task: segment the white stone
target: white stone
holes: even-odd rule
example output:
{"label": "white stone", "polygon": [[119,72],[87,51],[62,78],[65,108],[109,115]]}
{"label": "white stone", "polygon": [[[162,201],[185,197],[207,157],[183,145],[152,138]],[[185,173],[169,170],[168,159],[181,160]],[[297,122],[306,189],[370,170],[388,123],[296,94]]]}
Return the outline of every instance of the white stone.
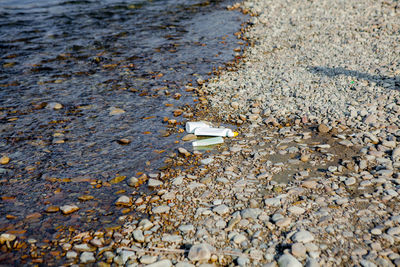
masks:
{"label": "white stone", "polygon": [[168,213],[170,211],[170,207],[165,205],[161,206],[158,206],[153,208],[152,211],[153,213],[157,214],[164,213]]}
{"label": "white stone", "polygon": [[189,224],[190,225],[183,225],[179,226],[179,228],[178,229],[184,233],[194,232],[195,229],[193,225]]}
{"label": "white stone", "polygon": [[66,258],[69,259],[73,259],[77,258],[78,254],[77,252],[73,251],[68,251],[66,254]]}
{"label": "white stone", "polygon": [[127,196],[123,195],[121,196],[117,199],[115,204],[118,205],[125,205],[127,206],[131,205],[131,198]]}
{"label": "white stone", "polygon": [[89,263],[95,262],[96,258],[95,260],[94,253],[92,252],[83,252],[80,256],[80,262],[84,264]]}
{"label": "white stone", "polygon": [[164,234],[162,238],[162,241],[165,242],[176,243],[180,243],[182,240],[182,236],[178,235],[176,235]]}
{"label": "white stone", "polygon": [[136,242],[141,242],[141,243],[145,241],[145,238],[143,234],[142,230],[136,230],[132,232],[133,237]]}
{"label": "white stone", "polygon": [[302,265],[296,258],[289,254],[285,254],[281,256],[280,257],[278,261],[279,267],[302,267]]}
{"label": "white stone", "polygon": [[210,157],[210,158],[203,159],[199,162],[202,163],[200,164],[207,165],[213,162],[214,160],[214,159]]}
{"label": "white stone", "polygon": [[392,236],[396,235],[400,235],[400,227],[391,227],[393,228],[389,228],[387,231],[388,234]]}
{"label": "white stone", "polygon": [[242,234],[236,234],[233,239],[233,242],[237,244],[241,244],[243,242],[247,240],[246,236]]}
{"label": "white stone", "polygon": [[170,267],[172,266],[172,262],[168,259],[166,259],[159,261],[148,265],[145,267]]}
{"label": "white stone", "polygon": [[155,179],[149,179],[148,184],[149,187],[157,187],[163,185],[163,182],[160,181]]}
{"label": "white stone", "polygon": [[174,266],[177,267],[194,267],[196,266],[188,262],[179,262]]}
{"label": "white stone", "polygon": [[265,202],[264,200],[266,206],[270,206],[277,207],[281,205],[281,200],[277,198],[267,198],[269,199],[265,199]]}
{"label": "white stone", "polygon": [[346,186],[350,186],[355,184],[356,183],[356,179],[354,177],[350,177],[346,179],[345,182]]}
{"label": "white stone", "polygon": [[313,258],[307,258],[306,264],[305,267],[320,267],[320,266],[317,260]]}
{"label": "white stone", "polygon": [[126,250],[122,250],[118,253],[119,255],[119,256],[123,263],[124,264],[130,259],[134,257],[135,257],[135,252],[133,251]]}
{"label": "white stone", "polygon": [[151,264],[155,262],[156,262],[158,257],[157,256],[145,255],[140,258],[140,263],[145,264]]}
{"label": "white stone", "polygon": [[305,230],[300,230],[302,231],[299,231],[291,237],[294,242],[299,242],[306,243],[310,242],[314,240],[314,236],[310,232]]}
{"label": "white stone", "polygon": [[224,204],[220,205],[216,207],[213,208],[213,212],[220,214],[218,215],[223,215],[229,212],[230,210],[230,208]]}
{"label": "white stone", "polygon": [[289,207],[288,210],[289,212],[293,214],[300,215],[304,213],[305,211],[305,209],[297,206],[291,206],[293,207]]}
{"label": "white stone", "polygon": [[188,256],[189,260],[194,261],[207,261],[211,258],[211,254],[213,249],[214,248],[209,245],[205,243],[201,244],[194,245],[190,248]]}

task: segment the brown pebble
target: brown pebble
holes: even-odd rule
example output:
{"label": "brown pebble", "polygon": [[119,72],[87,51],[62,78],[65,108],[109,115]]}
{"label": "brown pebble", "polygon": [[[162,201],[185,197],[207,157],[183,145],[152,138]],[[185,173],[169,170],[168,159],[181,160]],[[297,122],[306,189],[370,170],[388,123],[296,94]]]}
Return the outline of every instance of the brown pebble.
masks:
{"label": "brown pebble", "polygon": [[126,138],[122,138],[122,139],[117,140],[118,143],[122,145],[126,145],[132,142],[130,141],[132,140],[130,140]]}
{"label": "brown pebble", "polygon": [[182,139],[184,141],[189,141],[197,139],[197,136],[193,134],[189,134],[185,135]]}
{"label": "brown pebble", "polygon": [[320,124],[318,127],[318,131],[322,133],[326,133],[329,132],[330,128],[326,125],[324,124]]}
{"label": "brown pebble", "polygon": [[174,110],[173,114],[175,117],[180,116],[183,112],[183,110],[179,109],[175,110]]}
{"label": "brown pebble", "polygon": [[90,195],[81,195],[83,196],[79,196],[78,199],[82,201],[86,201],[94,199],[94,197]]}
{"label": "brown pebble", "polygon": [[4,165],[9,163],[10,162],[10,158],[6,156],[4,156],[0,158],[0,164]]}
{"label": "brown pebble", "polygon": [[79,210],[79,209],[80,208],[75,205],[65,205],[61,207],[60,208],[63,214],[67,215],[76,211]]}
{"label": "brown pebble", "polygon": [[310,156],[309,154],[302,154],[300,160],[303,162],[307,162],[308,160],[309,162]]}
{"label": "brown pebble", "polygon": [[46,208],[46,212],[49,213],[54,213],[59,211],[60,210],[58,206],[50,206]]}

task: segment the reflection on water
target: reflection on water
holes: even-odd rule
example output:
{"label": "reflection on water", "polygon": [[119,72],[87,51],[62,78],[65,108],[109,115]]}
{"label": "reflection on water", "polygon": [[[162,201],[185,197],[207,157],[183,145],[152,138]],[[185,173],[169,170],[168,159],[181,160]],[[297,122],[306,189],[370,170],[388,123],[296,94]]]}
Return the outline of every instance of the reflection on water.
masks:
{"label": "reflection on water", "polygon": [[[119,175],[129,177],[141,172],[153,171],[162,165],[165,153],[175,148],[176,135],[169,135],[163,117],[174,118],[173,111],[179,107],[193,104],[192,94],[184,89],[189,85],[197,86],[195,80],[206,77],[213,68],[233,59],[233,49],[238,46],[234,33],[245,19],[240,13],[225,10],[226,1],[216,1],[206,2],[201,0],[119,1],[114,0],[100,1],[7,1],[0,1],[0,153],[9,157],[11,162],[0,167],[0,191],[3,198],[0,203],[0,232],[14,227],[27,230],[31,235],[51,237],[59,225],[75,224],[83,229],[114,221],[106,216],[114,213],[113,204],[117,196],[113,193],[122,190],[133,190],[122,183],[106,187],[104,183]],[[77,203],[80,207],[79,215],[65,217],[59,213],[50,214],[43,211],[50,206],[59,206],[66,203]],[[76,198],[84,194],[93,195],[95,199],[80,203]],[[180,120],[187,113],[174,119]],[[28,229],[36,229],[35,235]]]}

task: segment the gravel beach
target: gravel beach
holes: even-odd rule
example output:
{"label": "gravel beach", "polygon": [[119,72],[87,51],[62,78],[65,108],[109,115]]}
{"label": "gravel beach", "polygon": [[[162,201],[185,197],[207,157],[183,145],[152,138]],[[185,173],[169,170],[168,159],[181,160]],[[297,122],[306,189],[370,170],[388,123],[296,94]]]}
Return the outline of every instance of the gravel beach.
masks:
{"label": "gravel beach", "polygon": [[[156,193],[146,197],[126,195],[116,199],[116,204],[148,214],[148,219],[134,220],[122,215],[118,220],[126,222],[121,229],[111,229],[107,232],[85,233],[60,241],[70,264],[87,264],[96,262],[97,266],[272,266],[400,266],[400,8],[398,1],[335,1],[266,1],[247,1],[235,6],[253,14],[250,27],[243,35],[251,44],[245,51],[236,71],[225,71],[219,76],[201,85],[201,90],[206,96],[210,115],[199,119],[229,123],[238,125],[239,136],[225,139],[226,143],[211,154],[182,148],[170,157],[176,166],[193,163],[196,167],[165,173],[147,174],[147,184]],[[4,234],[0,237],[2,242],[14,242],[15,236]],[[135,186],[139,178],[131,177],[127,184]]]}

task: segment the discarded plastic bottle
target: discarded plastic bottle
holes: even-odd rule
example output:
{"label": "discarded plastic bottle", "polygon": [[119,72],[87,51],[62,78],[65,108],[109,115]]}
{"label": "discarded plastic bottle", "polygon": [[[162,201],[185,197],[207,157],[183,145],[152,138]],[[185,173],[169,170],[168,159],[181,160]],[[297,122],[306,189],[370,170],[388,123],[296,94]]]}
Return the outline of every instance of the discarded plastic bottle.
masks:
{"label": "discarded plastic bottle", "polygon": [[212,137],[214,138],[209,138],[195,141],[191,144],[194,146],[206,146],[219,144],[224,143],[224,141],[222,137]]}
{"label": "discarded plastic bottle", "polygon": [[201,128],[197,128],[194,130],[194,134],[197,136],[214,136],[229,137],[233,137],[238,135],[238,133],[233,131],[229,129],[218,128],[202,127]]}
{"label": "discarded plastic bottle", "polygon": [[207,124],[203,122],[187,122],[186,125],[186,132],[189,133],[194,133],[195,129],[198,128],[210,128],[210,125]]}

